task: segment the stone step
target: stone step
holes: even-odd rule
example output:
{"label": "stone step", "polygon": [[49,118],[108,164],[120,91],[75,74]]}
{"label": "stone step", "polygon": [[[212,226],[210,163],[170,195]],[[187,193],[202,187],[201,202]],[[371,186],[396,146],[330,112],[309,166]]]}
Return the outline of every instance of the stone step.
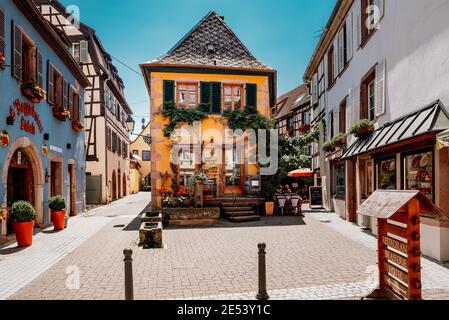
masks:
{"label": "stone step", "polygon": [[226,212],[233,211],[231,212],[240,211],[252,211],[254,210],[253,207],[249,206],[243,207],[234,207],[228,206],[230,207],[223,207],[224,211]]}
{"label": "stone step", "polygon": [[253,215],[251,216],[242,216],[230,218],[229,219],[233,222],[239,223],[242,222],[258,221],[260,220],[260,216]]}
{"label": "stone step", "polygon": [[253,211],[237,211],[233,212],[226,212],[226,215],[231,216],[251,216],[255,214],[255,212]]}

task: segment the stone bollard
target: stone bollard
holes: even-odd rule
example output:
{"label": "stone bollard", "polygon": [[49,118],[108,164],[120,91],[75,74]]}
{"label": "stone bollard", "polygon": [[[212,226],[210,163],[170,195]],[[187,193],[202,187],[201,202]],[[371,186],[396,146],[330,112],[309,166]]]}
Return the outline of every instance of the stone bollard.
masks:
{"label": "stone bollard", "polygon": [[269,296],[267,292],[266,283],[266,253],[265,248],[266,250],[266,243],[262,243],[258,245],[259,253],[258,265],[259,271],[259,290],[256,299],[264,301],[265,300],[269,300]]}
{"label": "stone bollard", "polygon": [[125,277],[125,300],[134,300],[133,284],[132,257],[133,251],[130,249],[125,249],[123,253],[124,253]]}

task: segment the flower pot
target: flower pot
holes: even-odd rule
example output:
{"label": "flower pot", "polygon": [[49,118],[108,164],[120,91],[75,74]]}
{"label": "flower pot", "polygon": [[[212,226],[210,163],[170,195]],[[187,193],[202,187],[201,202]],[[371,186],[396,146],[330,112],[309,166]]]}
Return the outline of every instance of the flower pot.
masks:
{"label": "flower pot", "polygon": [[274,202],[265,202],[265,210],[266,216],[272,216],[274,212]]}
{"label": "flower pot", "polygon": [[373,132],[374,132],[374,126],[368,126],[370,127],[366,127],[358,129],[354,137],[361,138],[365,137],[369,135]]}
{"label": "flower pot", "polygon": [[54,226],[54,230],[59,231],[64,230],[65,224],[65,211],[52,211],[51,216],[52,214],[52,221]]}
{"label": "flower pot", "polygon": [[27,222],[17,222],[13,224],[16,233],[16,237],[17,243],[19,247],[30,247],[32,244],[34,221],[31,221]]}

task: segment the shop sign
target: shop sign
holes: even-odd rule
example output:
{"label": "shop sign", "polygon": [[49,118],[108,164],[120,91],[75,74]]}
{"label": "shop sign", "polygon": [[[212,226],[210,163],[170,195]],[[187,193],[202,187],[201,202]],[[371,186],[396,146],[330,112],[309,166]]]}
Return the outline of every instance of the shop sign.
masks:
{"label": "shop sign", "polygon": [[449,147],[449,132],[445,132],[437,136],[437,141],[438,149],[440,150],[444,148]]}
{"label": "shop sign", "polygon": [[[21,116],[20,125],[20,129],[33,135],[37,134],[36,133],[36,124],[40,133],[44,132],[43,131],[43,126],[41,122],[40,117],[36,110],[34,105],[31,105],[25,102],[21,102],[18,98],[11,107],[10,105],[10,115],[14,122],[17,116]],[[35,123],[34,123],[26,118],[31,117]]]}
{"label": "shop sign", "polygon": [[63,151],[63,149],[53,145],[50,145],[50,150],[58,153],[62,153]]}

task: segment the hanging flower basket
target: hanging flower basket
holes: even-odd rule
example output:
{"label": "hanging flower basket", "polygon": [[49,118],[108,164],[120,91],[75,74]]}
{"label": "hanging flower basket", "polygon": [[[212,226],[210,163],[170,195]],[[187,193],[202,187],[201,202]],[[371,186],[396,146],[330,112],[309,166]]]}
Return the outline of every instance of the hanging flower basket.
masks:
{"label": "hanging flower basket", "polygon": [[6,64],[6,59],[3,53],[0,53],[0,69],[3,70],[4,68],[5,62]]}
{"label": "hanging flower basket", "polygon": [[5,148],[9,146],[10,142],[10,137],[8,132],[4,130],[0,132],[0,142],[1,146],[5,147]]}
{"label": "hanging flower basket", "polygon": [[34,103],[38,103],[43,99],[45,98],[46,93],[40,86],[36,84],[34,80],[28,80],[22,84],[21,89],[22,94],[28,99]]}
{"label": "hanging flower basket", "polygon": [[65,108],[57,106],[56,106],[52,109],[54,117],[61,121],[66,121],[70,116],[70,112]]}
{"label": "hanging flower basket", "polygon": [[84,126],[80,121],[76,121],[76,120],[71,122],[72,128],[75,132],[80,132],[84,127]]}

